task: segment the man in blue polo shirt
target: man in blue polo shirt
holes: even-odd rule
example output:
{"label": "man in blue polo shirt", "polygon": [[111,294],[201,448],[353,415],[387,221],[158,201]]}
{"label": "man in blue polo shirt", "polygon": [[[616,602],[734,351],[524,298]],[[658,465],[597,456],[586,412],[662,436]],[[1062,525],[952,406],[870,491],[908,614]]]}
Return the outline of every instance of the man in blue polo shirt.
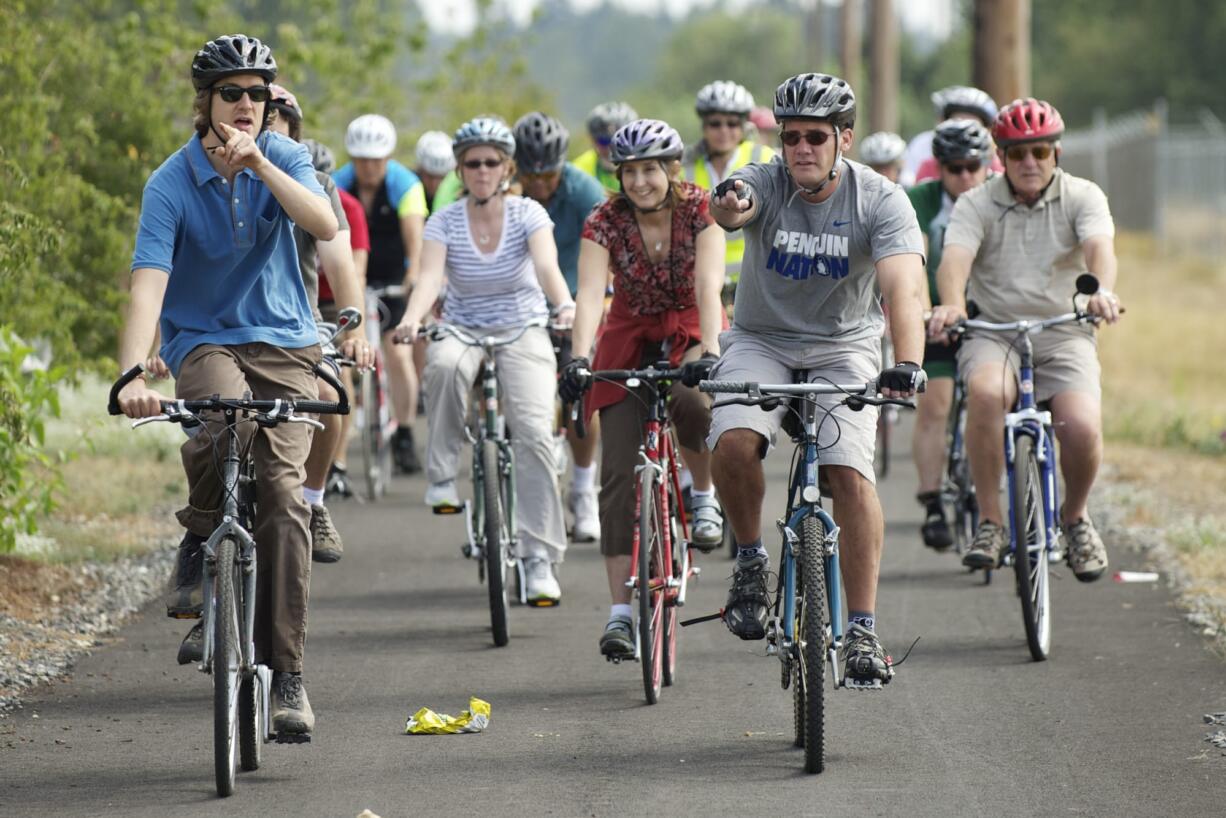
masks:
{"label": "man in blue polo shirt", "polygon": [[[517,174],[524,193],[544,206],[554,225],[554,237],[558,252],[558,262],[572,297],[576,294],[578,285],[578,257],[584,222],[593,209],[606,199],[604,188],[597,180],[566,161],[569,145],[569,133],[559,120],[540,112],[532,112],[520,118],[514,126]],[[568,504],[574,517],[572,535],[575,542],[594,542],[600,540],[600,532],[594,460],[598,439],[598,426],[593,418],[592,427],[585,438],[579,438],[572,429],[567,433],[574,464]],[[563,367],[570,359],[569,336],[568,332],[563,340],[558,367]],[[591,352],[586,350],[579,354],[586,356]]]}
{"label": "man in blue polo shirt", "polygon": [[[295,223],[321,241],[332,239],[338,223],[314,173],[307,148],[267,129],[269,88],[278,70],[269,48],[254,38],[232,34],[207,42],[192,61],[195,135],[152,174],[145,187],[132,270],[129,312],[121,340],[120,365],[125,370],[145,360],[155,339],[160,315],[161,356],[176,378],[176,397],[186,399],[252,394],[257,399],[317,397],[313,365],[321,358],[315,324],[299,268],[292,232]],[[309,510],[301,493],[311,436],[306,426],[285,424],[261,432],[253,442],[261,509],[255,532],[259,565],[255,638],[256,659],[274,671],[271,711],[274,733],[310,733],[315,720],[301,680],[310,566]],[[176,515],[187,531],[180,549],[178,616],[199,616],[199,596],[191,599],[202,570],[201,545],[218,523],[222,498],[210,434],[197,434],[181,447],[189,487],[188,505]],[[139,378],[120,391],[119,405],[132,418],[158,415],[163,397]],[[196,626],[180,650],[181,661],[200,655]],[[245,444],[254,430],[248,423],[242,427]]]}

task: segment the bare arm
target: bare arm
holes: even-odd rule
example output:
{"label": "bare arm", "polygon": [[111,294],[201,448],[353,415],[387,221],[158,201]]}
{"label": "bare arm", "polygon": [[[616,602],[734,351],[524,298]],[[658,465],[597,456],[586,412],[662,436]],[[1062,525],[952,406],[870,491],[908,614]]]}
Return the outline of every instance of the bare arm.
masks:
{"label": "bare arm", "polygon": [[422,246],[425,216],[419,215],[407,215],[400,218],[400,230],[408,261],[408,268],[403,286],[407,289],[417,284],[418,272],[421,261]]}
{"label": "bare arm", "polygon": [[365,292],[367,278],[367,267],[369,256],[369,251],[364,249],[354,249],[352,253],[355,276],[361,294]]}
{"label": "bare arm", "polygon": [[928,324],[928,333],[930,337],[935,337],[943,333],[945,328],[966,317],[966,306],[965,291],[971,272],[975,254],[971,249],[958,244],[946,244],[943,249],[941,262],[937,272],[938,292],[941,303],[935,307]]}
{"label": "bare arm", "polygon": [[[320,262],[327,274],[337,308],[355,307],[360,313],[364,311],[364,293],[355,274],[349,230],[340,230],[332,241],[316,242]],[[366,368],[373,365],[373,355],[366,340],[364,331],[360,328],[355,328],[342,335],[341,350],[342,354],[354,360],[359,368]]]}
{"label": "bare arm", "polygon": [[576,308],[572,332],[572,350],[575,355],[586,357],[591,355],[596,332],[603,315],[604,295],[609,275],[609,255],[606,248],[594,241],[584,238],[581,242],[578,264],[578,289],[576,297]]}
{"label": "bare arm", "polygon": [[[119,357],[121,372],[145,361],[158,334],[158,322],[169,277],[165,271],[149,268],[138,268],[132,272],[127,318],[121,335]],[[119,395],[120,405],[125,415],[136,418],[160,414],[160,401],[168,398],[148,388],[143,379],[139,378],[125,386]]]}
{"label": "bare arm", "polygon": [[695,285],[696,297],[699,315],[702,352],[720,355],[719,336],[722,329],[724,313],[721,296],[724,279],[726,238],[722,229],[713,225],[701,231],[696,238]]}
{"label": "bare arm", "polygon": [[922,363],[925,343],[923,319],[923,301],[922,290],[925,285],[922,257],[912,252],[885,257],[876,263],[878,280],[883,297],[890,305],[890,325],[896,360]]}
{"label": "bare arm", "polygon": [[396,340],[411,342],[415,340],[418,329],[435,302],[441,289],[444,277],[447,252],[446,244],[432,240],[424,240],[422,244],[421,263],[418,273],[415,286],[410,295],[404,317],[396,330]]}
{"label": "bare arm", "polygon": [[1093,314],[1102,316],[1108,323],[1115,323],[1119,318],[1122,311],[1119,298],[1114,292],[1118,273],[1117,259],[1115,255],[1113,237],[1104,235],[1088,237],[1082,244],[1088,271],[1098,278],[1100,286],[1100,292],[1091,297],[1087,305],[1087,311]]}
{"label": "bare arm", "polygon": [[552,230],[538,229],[528,237],[528,245],[540,284],[549,302],[559,313],[559,320],[564,323],[568,320],[562,317],[562,312],[568,308],[572,312],[569,318],[573,320],[574,304],[557,260],[557,250]]}

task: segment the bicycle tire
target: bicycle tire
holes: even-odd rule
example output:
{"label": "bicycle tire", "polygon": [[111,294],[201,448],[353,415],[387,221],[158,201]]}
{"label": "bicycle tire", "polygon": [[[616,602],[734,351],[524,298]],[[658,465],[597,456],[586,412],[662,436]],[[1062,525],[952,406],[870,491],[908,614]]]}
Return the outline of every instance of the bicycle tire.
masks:
{"label": "bicycle tire", "polygon": [[263,739],[262,733],[263,715],[263,696],[257,674],[253,673],[241,681],[239,691],[239,733],[240,737],[239,758],[240,769],[245,772],[257,770],[261,766]]}
{"label": "bicycle tire", "polygon": [[805,750],[805,772],[813,774],[821,773],[824,768],[824,700],[828,641],[827,600],[824,551],[824,526],[816,516],[809,516],[804,519],[795,557],[797,564],[797,585],[795,622],[794,697],[795,744]]}
{"label": "bicycle tire", "polygon": [[363,415],[360,432],[364,480],[366,499],[371,502],[377,501],[381,493],[379,462],[380,430],[376,376],[374,370],[362,374],[361,397]]}
{"label": "bicycle tire", "polygon": [[[662,685],[667,688],[675,683],[677,676],[677,643],[678,631],[676,598],[670,599],[670,595],[665,593],[664,600],[662,648]],[[671,546],[671,565],[667,567],[667,573],[677,580],[683,579],[679,574],[685,564],[683,550],[687,547],[682,535],[678,506],[679,499],[674,493],[671,480],[665,477],[669,497]]]}
{"label": "bicycle tire", "polygon": [[1019,435],[1015,440],[1014,475],[1010,508],[1015,548],[1013,561],[1028,645],[1032,658],[1036,661],[1043,661],[1048,657],[1050,646],[1050,594],[1042,477],[1034,447],[1034,440],[1028,435]]}
{"label": "bicycle tire", "polygon": [[216,575],[213,583],[214,589],[212,672],[214,697],[214,756],[216,785],[219,796],[228,797],[234,793],[236,765],[236,729],[238,718],[238,676],[240,671],[239,632],[236,613],[234,573],[235,565],[235,546],[233,540],[226,538],[219,543],[216,550]]}
{"label": "bicycle tire", "polygon": [[509,538],[506,534],[507,523],[504,519],[505,507],[502,496],[502,477],[500,467],[499,448],[496,440],[487,439],[482,442],[482,483],[484,526],[484,558],[486,566],[486,583],[488,589],[492,632],[495,645],[501,647],[506,646],[509,641],[508,610],[506,583],[506,548]]}
{"label": "bicycle tire", "polygon": [[638,621],[640,658],[646,701],[650,705],[658,702],[663,680],[663,592],[659,588],[652,590],[651,583],[653,569],[658,577],[663,577],[660,537],[661,527],[655,495],[656,484],[653,469],[643,469],[640,475],[639,547],[637,569],[637,585],[639,614]]}

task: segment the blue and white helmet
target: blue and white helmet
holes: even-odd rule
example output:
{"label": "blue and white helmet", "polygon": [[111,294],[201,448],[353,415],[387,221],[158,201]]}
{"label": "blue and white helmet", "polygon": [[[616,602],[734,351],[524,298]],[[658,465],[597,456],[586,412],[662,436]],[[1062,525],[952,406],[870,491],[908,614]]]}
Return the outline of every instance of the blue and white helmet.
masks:
{"label": "blue and white helmet", "polygon": [[684,150],[684,145],[678,132],[666,122],[650,119],[638,119],[619,128],[614,135],[610,150],[610,160],[615,166],[626,162],[647,159],[657,159],[663,161],[681,158]]}
{"label": "blue and white helmet", "polygon": [[452,150],[457,161],[461,160],[464,152],[473,147],[484,145],[493,147],[510,157],[514,157],[516,144],[512,131],[503,120],[490,116],[479,116],[463,124],[456,130],[452,142]]}

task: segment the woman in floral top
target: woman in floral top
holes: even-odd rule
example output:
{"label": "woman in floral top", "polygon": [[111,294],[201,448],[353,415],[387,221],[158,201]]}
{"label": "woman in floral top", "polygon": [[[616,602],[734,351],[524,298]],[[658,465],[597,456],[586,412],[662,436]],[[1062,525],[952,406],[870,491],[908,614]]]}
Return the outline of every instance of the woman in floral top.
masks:
{"label": "woman in floral top", "polygon": [[[593,369],[637,368],[667,357],[674,366],[687,365],[686,383],[697,384],[719,354],[718,335],[725,325],[720,296],[724,275],[725,234],[709,215],[707,195],[695,185],[679,180],[683,143],[674,128],[657,120],[636,120],[616,131],[611,149],[622,192],[595,209],[586,222],[579,258],[579,288],[572,340],[575,352],[591,349],[601,318],[608,272],[614,275],[614,297],[600,336],[594,364],[578,357],[563,371],[561,389],[564,398],[575,399],[591,384],[581,373]],[[603,442],[600,497],[601,551],[605,557],[612,602],[610,617],[600,640],[600,651],[611,658],[633,657],[631,591],[626,584],[632,572],[631,557],[634,525],[635,467],[647,407],[617,385],[601,383],[594,386],[587,410],[599,411]],[[722,516],[715,498],[705,437],[710,423],[709,401],[695,387],[677,383],[671,387],[670,415],[684,459],[693,476],[692,543],[709,551],[722,540]]]}

